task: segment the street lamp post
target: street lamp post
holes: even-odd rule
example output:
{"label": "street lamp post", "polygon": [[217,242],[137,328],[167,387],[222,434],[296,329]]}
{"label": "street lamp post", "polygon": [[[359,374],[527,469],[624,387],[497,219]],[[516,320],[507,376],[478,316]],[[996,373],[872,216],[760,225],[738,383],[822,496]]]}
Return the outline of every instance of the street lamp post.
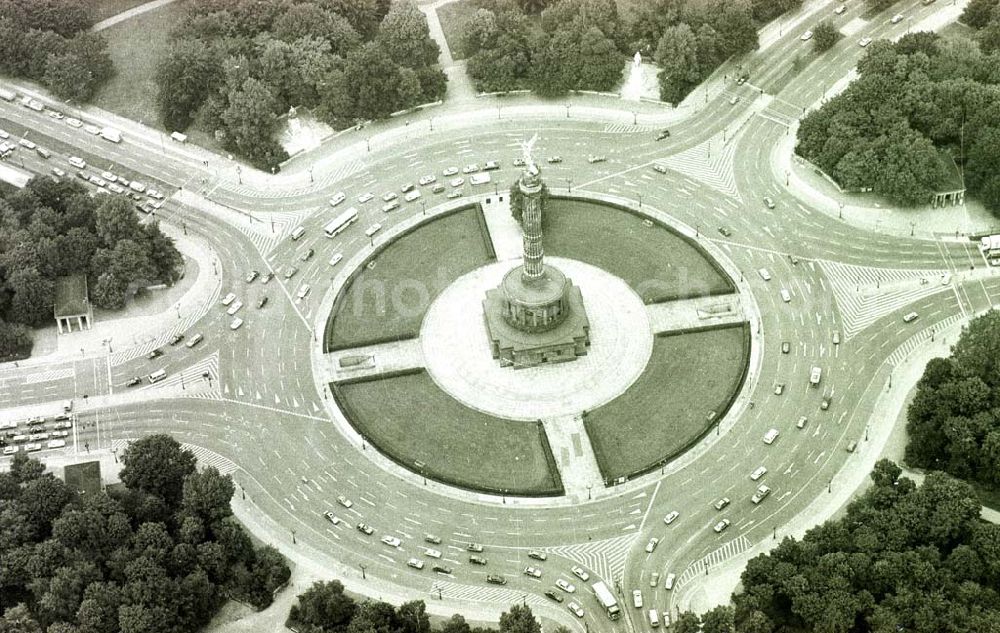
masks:
{"label": "street lamp post", "polygon": [[297,544],[296,536],[296,532],[293,528],[291,531],[292,540],[293,544]]}
{"label": "street lamp post", "polygon": [[588,484],[587,486],[588,492],[588,500],[591,500],[592,498],[592,489],[593,485],[592,484]]}
{"label": "street lamp post", "polygon": [[314,183],[313,170],[313,166],[310,166],[309,170],[308,170],[310,181],[310,183]]}
{"label": "street lamp post", "polygon": [[838,219],[843,219],[843,215],[844,203],[842,202],[838,202],[839,206]]}
{"label": "street lamp post", "polygon": [[572,193],[572,179],[570,178],[566,178],[566,180],[568,188],[568,192]]}
{"label": "street lamp post", "polygon": [[236,171],[238,178],[238,182],[241,186],[242,184],[241,169],[240,165],[236,165]]}
{"label": "street lamp post", "polygon": [[828,480],[828,493],[831,493],[832,491],[832,479]]}
{"label": "street lamp post", "polygon": [[359,562],[359,566],[362,572],[363,581],[364,580],[366,580],[366,570],[367,568],[365,564]]}

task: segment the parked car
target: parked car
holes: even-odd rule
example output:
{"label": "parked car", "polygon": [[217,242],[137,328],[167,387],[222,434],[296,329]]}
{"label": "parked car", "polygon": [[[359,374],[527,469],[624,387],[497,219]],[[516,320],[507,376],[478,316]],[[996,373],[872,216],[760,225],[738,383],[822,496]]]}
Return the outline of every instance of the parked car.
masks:
{"label": "parked car", "polygon": [[126,382],[125,385],[127,387],[131,387],[136,386],[142,383],[142,377],[136,376]]}
{"label": "parked car", "polygon": [[390,535],[386,535],[382,537],[381,542],[389,546],[397,548],[401,546],[401,540],[398,538]]}
{"label": "parked car", "polygon": [[246,283],[251,283],[258,278],[259,274],[258,270],[251,270],[247,275],[245,279]]}
{"label": "parked car", "polygon": [[655,537],[651,537],[647,543],[645,550],[648,553],[652,553],[655,549],[659,543],[659,539]]}
{"label": "parked car", "polygon": [[163,355],[163,353],[161,349],[158,348],[153,350],[147,354],[147,359],[152,360],[157,358]]}
{"label": "parked car", "polygon": [[528,576],[535,578],[541,578],[542,573],[541,570],[536,567],[529,566],[524,568],[523,573]]}
{"label": "parked car", "polygon": [[729,505],[731,501],[728,497],[724,497],[714,502],[714,508],[718,511],[720,511]]}
{"label": "parked car", "polygon": [[178,344],[179,343],[184,340],[184,335],[182,334],[176,334],[169,340],[169,345],[173,346]]}
{"label": "parked car", "polygon": [[547,555],[545,552],[537,551],[532,550],[528,552],[528,557],[536,560],[543,561],[547,560]]}
{"label": "parked car", "polygon": [[334,513],[330,511],[326,511],[322,514],[328,521],[334,525],[337,525],[341,523],[341,519],[334,514]]}
{"label": "parked car", "polygon": [[485,550],[482,545],[477,543],[468,543],[466,547],[467,551],[481,553]]}
{"label": "parked car", "polygon": [[339,495],[336,499],[337,502],[345,508],[350,508],[353,506],[353,502],[347,498],[343,495]]}
{"label": "parked car", "polygon": [[713,529],[716,533],[720,533],[727,529],[731,525],[731,521],[728,519],[723,519],[716,524]]}
{"label": "parked car", "polygon": [[656,141],[659,141],[667,138],[670,137],[670,131],[666,129],[664,129],[658,133],[656,137]]}
{"label": "parked car", "polygon": [[363,533],[367,535],[372,535],[375,529],[365,523],[361,522],[357,524],[356,528]]}
{"label": "parked car", "polygon": [[558,588],[568,593],[573,593],[577,590],[574,585],[562,579],[557,579],[555,583]]}
{"label": "parked car", "polygon": [[589,573],[585,571],[582,567],[578,566],[573,566],[571,569],[572,573],[579,578],[584,582],[589,581]]}
{"label": "parked car", "polygon": [[664,519],[664,523],[668,525],[675,521],[679,516],[679,512],[675,510],[667,514]]}

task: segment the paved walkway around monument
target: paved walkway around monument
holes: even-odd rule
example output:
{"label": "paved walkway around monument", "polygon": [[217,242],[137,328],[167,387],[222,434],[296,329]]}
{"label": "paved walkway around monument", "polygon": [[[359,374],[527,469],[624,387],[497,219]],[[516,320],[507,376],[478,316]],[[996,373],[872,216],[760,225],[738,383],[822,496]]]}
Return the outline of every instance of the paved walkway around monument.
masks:
{"label": "paved walkway around monument", "polygon": [[523,257],[522,236],[519,224],[512,216],[510,211],[509,196],[504,196],[502,203],[497,196],[491,198],[489,203],[484,202],[482,206],[484,215],[496,256],[497,261],[518,260]]}
{"label": "paved walkway around monument", "polygon": [[747,322],[747,317],[743,312],[739,295],[724,295],[701,297],[651,304],[646,306],[652,332],[659,333],[735,323]]}
{"label": "paved walkway around monument", "polygon": [[[423,367],[425,363],[420,341],[416,338],[348,349],[322,355],[326,371],[323,375],[334,381],[371,376],[392,372]],[[367,358],[367,362],[361,362],[357,365],[344,367],[340,365],[340,359]]]}

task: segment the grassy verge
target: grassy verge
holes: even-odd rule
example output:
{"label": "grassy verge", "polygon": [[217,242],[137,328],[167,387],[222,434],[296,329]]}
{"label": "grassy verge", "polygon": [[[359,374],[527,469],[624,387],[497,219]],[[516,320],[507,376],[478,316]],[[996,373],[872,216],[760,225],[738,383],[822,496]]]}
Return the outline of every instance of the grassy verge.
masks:
{"label": "grassy verge", "polygon": [[708,413],[714,410],[719,415],[727,409],[738,390],[747,360],[746,331],[744,327],[730,327],[655,338],[651,359],[644,372],[628,391],[607,404],[585,415],[584,422],[603,476],[611,480],[649,470],[677,455],[713,426]]}
{"label": "grassy verge", "polygon": [[622,279],[648,303],[732,292],[732,285],[698,249],[679,236],[660,226],[649,226],[637,215],[605,205],[575,200],[551,199],[546,206],[545,235],[546,254],[576,259],[600,268]]}
{"label": "grassy verge", "polygon": [[562,487],[540,423],[510,421],[485,414],[466,407],[441,390],[426,372],[420,371],[375,380],[337,385],[334,390],[335,396],[351,423],[375,447],[401,465],[432,478],[468,489],[531,495],[559,494]]}
{"label": "grassy verge", "polygon": [[465,59],[466,55],[461,45],[468,22],[479,8],[476,0],[456,0],[435,9],[453,59],[457,61]]}
{"label": "grassy verge", "polygon": [[328,349],[341,349],[418,336],[425,313],[436,296],[458,277],[490,261],[491,257],[480,223],[478,207],[469,207],[421,226],[397,239],[375,255],[372,268],[364,267],[347,285],[345,291],[335,304],[332,318],[327,327],[326,344]]}

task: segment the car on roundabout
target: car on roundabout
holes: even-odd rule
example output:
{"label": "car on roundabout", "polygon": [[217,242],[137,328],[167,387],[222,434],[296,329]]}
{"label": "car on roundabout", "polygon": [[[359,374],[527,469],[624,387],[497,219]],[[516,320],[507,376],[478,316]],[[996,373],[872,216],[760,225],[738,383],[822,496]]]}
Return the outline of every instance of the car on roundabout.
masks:
{"label": "car on roundabout", "polygon": [[767,468],[763,466],[760,466],[752,472],[750,476],[751,480],[757,481],[767,473]]}
{"label": "car on roundabout", "polygon": [[365,534],[371,536],[374,532],[374,528],[367,524],[363,522],[359,522],[356,526],[357,530]]}
{"label": "car on roundabout", "polygon": [[273,273],[269,272],[266,272],[261,278],[261,283],[263,284],[267,284],[273,277]]}
{"label": "car on roundabout", "polygon": [[547,553],[535,550],[534,550],[528,552],[528,557],[536,560],[543,561],[547,560]]}
{"label": "car on roundabout", "polygon": [[381,538],[381,542],[386,545],[397,548],[401,546],[401,540],[398,538],[390,535],[386,535]]}
{"label": "car on roundabout", "polygon": [[466,547],[466,551],[481,553],[484,551],[483,545],[476,543],[468,543]]}
{"label": "car on roundabout", "polygon": [[184,340],[184,334],[175,334],[168,342],[169,345],[174,346]]}
{"label": "car on roundabout", "polygon": [[469,174],[473,173],[478,172],[480,168],[479,168],[478,164],[469,164],[462,168],[462,174]]}
{"label": "car on roundabout", "polygon": [[474,555],[469,555],[469,561],[470,563],[483,566],[487,565],[488,561],[486,558]]}
{"label": "car on roundabout", "polygon": [[660,540],[656,537],[651,537],[647,543],[645,550],[646,553],[652,553],[656,548]]}
{"label": "car on roundabout", "polygon": [[731,232],[728,228],[724,227],[720,227],[719,226],[718,231],[723,237],[729,237],[731,236]]}
{"label": "car on roundabout", "polygon": [[774,393],[776,395],[782,395],[784,391],[785,387],[785,383],[777,383],[775,384]]}
{"label": "car on roundabout", "polygon": [[573,566],[571,569],[572,573],[584,582],[589,581],[589,573],[585,571],[582,567],[578,566]]}
{"label": "car on roundabout", "polygon": [[783,341],[781,344],[781,353],[786,354],[790,353],[791,346],[789,341]]}
{"label": "car on roundabout", "polygon": [[257,307],[259,309],[261,309],[266,306],[269,300],[267,296],[265,295],[260,298],[258,302]]}
{"label": "car on roundabout", "polygon": [[541,578],[542,574],[541,570],[536,567],[529,566],[524,568],[523,573],[525,575],[536,579]]}
{"label": "car on roundabout", "polygon": [[398,195],[394,192],[389,192],[385,193],[382,197],[383,202],[389,202],[398,198]]}
{"label": "car on roundabout", "polygon": [[446,197],[449,199],[453,199],[458,198],[462,196],[462,192],[457,190],[448,193]]}
{"label": "car on roundabout", "polygon": [[436,180],[436,176],[432,175],[433,174],[429,174],[421,177],[418,181],[419,185],[423,186],[434,183]]}
{"label": "car on roundabout", "polygon": [[666,167],[660,164],[656,163],[657,164],[653,164],[652,169],[656,172],[662,174],[666,174],[668,170],[667,169]]}
{"label": "car on roundabout", "polygon": [[147,359],[153,360],[163,355],[163,353],[161,349],[158,348],[153,350],[147,354]]}
{"label": "car on roundabout", "polygon": [[804,429],[806,425],[808,420],[807,416],[800,416],[799,420],[797,421],[796,426],[799,429]]}
{"label": "car on roundabout", "polygon": [[339,495],[335,500],[342,506],[349,509],[353,506],[353,502],[347,498],[343,495]]}
{"label": "car on roundabout", "polygon": [[235,330],[239,329],[243,324],[244,322],[242,318],[236,317],[230,324],[230,329]]}
{"label": "car on roundabout", "polygon": [[583,618],[585,615],[583,608],[577,603],[575,601],[571,601],[567,606],[568,610],[579,618]]}
{"label": "car on roundabout", "polygon": [[658,133],[656,137],[656,141],[664,140],[665,139],[669,137],[670,137],[670,131],[666,129],[663,129]]}
{"label": "car on roundabout", "polygon": [[332,511],[323,511],[323,515],[328,521],[334,525],[338,525],[341,523],[341,519],[335,515]]}
{"label": "car on roundabout", "polygon": [[654,588],[658,585],[660,576],[659,572],[653,571],[650,577],[650,584],[649,582],[650,587]]}
{"label": "car on roundabout", "polygon": [[676,573],[668,573],[665,579],[664,584],[664,588],[667,590],[672,590],[676,577]]}
{"label": "car on roundabout", "polygon": [[770,494],[771,490],[767,485],[761,484],[751,498],[752,503],[758,504]]}
{"label": "car on roundabout", "polygon": [[359,203],[363,204],[368,202],[375,198],[374,194],[370,192],[367,192],[360,195],[357,199]]}
{"label": "car on roundabout", "polygon": [[131,387],[136,386],[142,383],[142,377],[136,376],[127,381],[125,384],[126,387]]}
{"label": "car on roundabout", "polygon": [[506,578],[500,575],[491,575],[486,575],[486,582],[491,584],[504,585],[508,584]]}
{"label": "car on roundabout", "polygon": [[675,510],[667,514],[664,518],[664,523],[669,525],[675,521],[679,516],[679,512]]}
{"label": "car on roundabout", "polygon": [[245,283],[251,283],[258,278],[259,274],[258,270],[251,270],[245,278]]}
{"label": "car on roundabout", "polygon": [[569,593],[573,593],[577,590],[574,585],[562,579],[557,579],[555,583],[556,586],[563,591]]}
{"label": "car on roundabout", "polygon": [[426,534],[424,537],[424,541],[431,544],[441,544],[442,541],[440,537],[432,534]]}
{"label": "car on roundabout", "polygon": [[731,525],[731,521],[727,518],[720,521],[712,528],[717,533],[721,533],[727,529]]}
{"label": "car on roundabout", "polygon": [[431,568],[434,572],[444,574],[453,574],[453,569],[448,566],[439,565],[435,565]]}
{"label": "car on roundabout", "polygon": [[633,589],[632,594],[633,604],[635,608],[643,608],[643,602],[642,593],[640,589]]}
{"label": "car on roundabout", "polygon": [[544,592],[544,595],[550,599],[558,603],[563,603],[564,599],[561,595],[550,589]]}
{"label": "car on roundabout", "polygon": [[714,508],[718,511],[720,511],[729,505],[731,501],[728,497],[724,497],[714,502]]}
{"label": "car on roundabout", "polygon": [[443,176],[447,177],[452,176],[458,173],[459,169],[456,167],[449,167],[442,171]]}
{"label": "car on roundabout", "polygon": [[829,409],[831,402],[831,396],[826,395],[821,399],[820,409],[825,411]]}

